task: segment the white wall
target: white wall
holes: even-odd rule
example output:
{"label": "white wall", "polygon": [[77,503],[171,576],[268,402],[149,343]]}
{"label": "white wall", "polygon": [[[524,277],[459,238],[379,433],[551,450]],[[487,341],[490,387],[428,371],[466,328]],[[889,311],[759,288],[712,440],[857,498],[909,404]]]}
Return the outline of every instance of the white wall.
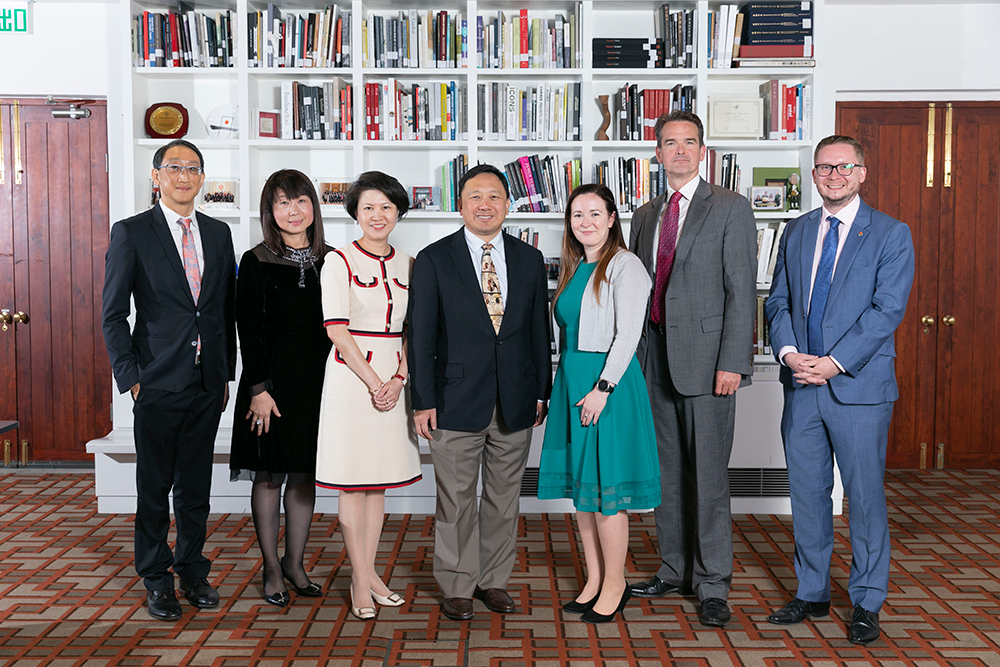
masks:
{"label": "white wall", "polygon": [[109,89],[109,27],[111,14],[115,6],[107,3],[61,2],[36,2],[33,8],[34,34],[3,33],[0,39],[0,62],[4,62],[4,72],[0,89],[1,96],[70,96],[107,97]]}
{"label": "white wall", "polygon": [[1000,3],[958,3],[948,4],[827,4],[825,11],[825,45],[822,62],[830,103],[845,100],[915,100],[1000,99],[1000,43],[996,31],[1000,23]]}

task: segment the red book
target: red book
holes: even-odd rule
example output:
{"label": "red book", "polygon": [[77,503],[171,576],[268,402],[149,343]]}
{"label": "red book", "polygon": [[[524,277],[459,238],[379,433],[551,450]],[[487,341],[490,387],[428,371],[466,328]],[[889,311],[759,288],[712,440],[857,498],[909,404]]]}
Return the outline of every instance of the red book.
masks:
{"label": "red book", "polygon": [[528,55],[530,53],[529,38],[529,26],[528,22],[527,9],[521,9],[519,15],[520,24],[519,28],[520,42],[520,48],[518,56],[518,63],[514,64],[515,67],[524,68],[529,68]]}
{"label": "red book", "polygon": [[341,61],[343,49],[342,44],[343,20],[342,18],[338,18],[336,24],[335,30],[336,34],[335,47],[335,62],[337,66],[341,66]]}
{"label": "red book", "polygon": [[346,99],[346,106],[342,115],[342,119],[347,118],[347,134],[345,138],[351,140],[353,139],[353,115],[352,113],[353,97],[352,93],[353,89],[351,85],[347,85],[345,97]]}
{"label": "red book", "polygon": [[813,57],[813,47],[809,45],[808,49],[801,45],[741,45],[739,51],[739,58],[800,58],[804,57],[809,58]]}
{"label": "red book", "polygon": [[368,140],[374,140],[375,138],[374,120],[372,108],[373,88],[376,84],[366,83],[365,88],[366,127],[366,135]]}
{"label": "red book", "polygon": [[170,56],[175,67],[181,67],[180,53],[181,51],[178,17],[176,13],[170,12],[169,16],[171,31],[171,52]]}
{"label": "red book", "polygon": [[529,196],[530,211],[535,212],[540,212],[542,211],[539,193],[534,180],[528,156],[521,156],[518,160]]}
{"label": "red book", "polygon": [[142,34],[141,38],[142,46],[143,66],[149,66],[149,53],[150,49],[149,38],[151,32],[149,28],[150,18],[150,14],[147,10],[142,13],[141,28]]}

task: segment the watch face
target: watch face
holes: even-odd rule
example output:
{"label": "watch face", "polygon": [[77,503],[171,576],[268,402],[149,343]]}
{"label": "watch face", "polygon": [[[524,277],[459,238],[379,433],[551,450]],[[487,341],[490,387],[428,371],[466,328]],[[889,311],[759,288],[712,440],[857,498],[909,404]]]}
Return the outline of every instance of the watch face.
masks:
{"label": "watch face", "polygon": [[147,109],[145,119],[145,131],[151,138],[179,138],[186,134],[188,126],[188,112],[182,105],[174,103],[159,103],[151,106]]}

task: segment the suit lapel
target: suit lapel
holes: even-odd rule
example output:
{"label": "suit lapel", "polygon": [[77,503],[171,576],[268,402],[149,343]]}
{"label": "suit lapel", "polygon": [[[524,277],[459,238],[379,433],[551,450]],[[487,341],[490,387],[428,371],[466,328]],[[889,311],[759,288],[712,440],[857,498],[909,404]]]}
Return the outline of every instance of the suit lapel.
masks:
{"label": "suit lapel", "polygon": [[205,294],[209,292],[216,278],[219,269],[218,262],[210,261],[214,258],[222,256],[222,253],[218,252],[217,242],[219,241],[210,222],[206,216],[199,216],[198,221],[204,257],[204,265],[202,269],[201,294]]}
{"label": "suit lapel", "polygon": [[193,298],[183,265],[183,261],[178,253],[176,245],[168,227],[168,223],[165,218],[159,204],[152,208],[152,218],[150,223],[154,234],[158,240],[166,256],[169,264],[179,282],[184,292],[194,305]]}
{"label": "suit lapel", "polygon": [[481,285],[479,281],[479,269],[474,265],[465,236],[464,227],[452,236],[452,258],[463,287],[467,290],[475,305],[475,309],[488,324],[492,331],[493,325],[486,307]]}
{"label": "suit lapel", "polygon": [[711,190],[708,184],[702,180],[696,190],[688,209],[682,230],[678,238],[675,252],[674,265],[683,262],[690,251],[695,238],[706,220],[711,207],[710,199],[711,195]]}
{"label": "suit lapel", "polygon": [[638,255],[649,273],[650,277],[655,281],[655,275],[653,271],[653,258],[655,254],[657,245],[656,230],[658,218],[658,214],[663,202],[663,196],[661,195],[652,201],[649,213],[643,221],[637,248]]}
{"label": "suit lapel", "polygon": [[[849,232],[842,251],[837,263],[827,302],[831,303],[842,286],[851,267],[862,245],[868,238],[868,231],[871,221],[871,209],[862,201],[854,221]],[[829,307],[826,312],[830,311]]]}
{"label": "suit lapel", "polygon": [[798,249],[799,265],[799,270],[801,278],[802,292],[800,296],[802,313],[807,313],[809,309],[810,289],[813,264],[822,208],[819,208],[809,213],[804,223],[802,233],[799,237],[798,241],[800,245]]}
{"label": "suit lapel", "polygon": [[521,285],[522,271],[522,257],[513,239],[501,232],[504,245],[504,257],[506,265],[507,285],[507,299],[504,305],[504,317],[501,324],[501,330],[506,326],[514,326],[508,324],[509,319],[508,315],[518,312],[513,306],[530,293],[526,286]]}

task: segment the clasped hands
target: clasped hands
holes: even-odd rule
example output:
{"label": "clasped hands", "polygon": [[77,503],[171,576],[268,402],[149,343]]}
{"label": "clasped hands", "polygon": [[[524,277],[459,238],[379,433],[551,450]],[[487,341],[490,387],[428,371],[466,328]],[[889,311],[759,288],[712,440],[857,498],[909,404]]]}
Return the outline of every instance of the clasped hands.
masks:
{"label": "clasped hands", "polygon": [[403,382],[396,376],[384,383],[380,383],[377,387],[369,388],[369,393],[371,394],[374,406],[381,411],[390,411],[396,406],[403,388]]}
{"label": "clasped hands", "polygon": [[804,353],[790,352],[783,357],[784,363],[793,371],[793,375],[797,383],[804,385],[824,385],[831,378],[841,372],[830,356],[819,357]]}

